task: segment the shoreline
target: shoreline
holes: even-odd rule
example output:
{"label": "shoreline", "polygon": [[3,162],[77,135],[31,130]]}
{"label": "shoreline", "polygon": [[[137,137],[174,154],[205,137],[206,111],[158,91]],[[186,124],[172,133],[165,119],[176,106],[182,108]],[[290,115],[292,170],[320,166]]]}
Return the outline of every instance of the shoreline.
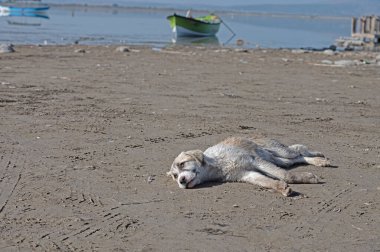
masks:
{"label": "shoreline", "polygon": [[[167,51],[165,50],[173,51],[180,50],[193,51],[201,50],[212,51],[246,53],[252,53],[260,51],[280,52],[304,55],[310,54],[323,55],[327,57],[341,55],[339,56],[345,57],[345,55],[353,56],[365,56],[371,59],[375,59],[380,53],[380,48],[377,47],[373,48],[365,48],[354,50],[344,50],[333,46],[320,48],[308,47],[281,48],[261,47],[249,47],[239,46],[234,44],[222,46],[223,45],[201,44],[197,45],[169,43],[161,45],[154,44],[132,43],[118,43],[96,44],[82,44],[78,43],[62,44],[36,44],[14,43],[0,43],[2,46],[8,46],[25,48],[40,48],[44,47],[48,48],[61,47],[88,48],[115,48],[122,47],[134,50],[144,49],[145,50],[151,50],[156,52]],[[372,64],[368,62],[364,64]],[[366,58],[361,60],[366,61]],[[376,61],[371,63],[377,63]],[[358,59],[358,57],[353,58]]]}

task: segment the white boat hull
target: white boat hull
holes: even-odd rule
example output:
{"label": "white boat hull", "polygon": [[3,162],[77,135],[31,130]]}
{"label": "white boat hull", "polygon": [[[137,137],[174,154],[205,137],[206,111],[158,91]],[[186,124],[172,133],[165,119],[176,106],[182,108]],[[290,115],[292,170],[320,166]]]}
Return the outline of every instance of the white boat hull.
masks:
{"label": "white boat hull", "polygon": [[177,26],[176,26],[172,29],[173,33],[177,36],[184,36],[182,37],[191,36],[210,36],[215,34],[213,34],[201,33],[189,30],[183,27]]}

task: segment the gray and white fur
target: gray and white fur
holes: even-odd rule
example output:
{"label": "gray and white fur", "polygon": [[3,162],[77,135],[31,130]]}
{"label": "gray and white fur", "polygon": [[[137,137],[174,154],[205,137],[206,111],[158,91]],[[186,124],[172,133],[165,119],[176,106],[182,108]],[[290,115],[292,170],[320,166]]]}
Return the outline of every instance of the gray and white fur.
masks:
{"label": "gray and white fur", "polygon": [[288,168],[296,164],[309,164],[317,166],[330,166],[329,162],[322,153],[318,152],[309,151],[306,146],[298,144],[287,146],[273,139],[259,139],[236,137],[230,137],[202,152],[201,150],[193,150],[180,153],[175,159],[168,174],[177,182],[180,188],[192,188],[202,183],[211,181],[232,182],[245,182],[261,186],[279,192],[285,196],[289,196],[292,192],[287,183],[319,183],[320,179],[315,175],[309,172],[296,172],[287,170],[282,168]]}

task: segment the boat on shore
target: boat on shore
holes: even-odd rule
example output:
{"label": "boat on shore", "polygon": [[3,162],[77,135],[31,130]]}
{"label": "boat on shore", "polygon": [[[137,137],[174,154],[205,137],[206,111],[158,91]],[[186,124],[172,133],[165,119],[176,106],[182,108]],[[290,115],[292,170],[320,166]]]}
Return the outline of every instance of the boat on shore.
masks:
{"label": "boat on shore", "polygon": [[49,5],[41,3],[41,1],[39,0],[19,1],[14,0],[12,1],[0,2],[0,12],[5,13],[17,13],[38,12],[42,12],[46,11],[50,8]]}
{"label": "boat on shore", "polygon": [[205,16],[195,18],[188,14],[187,16],[178,15],[174,13],[174,14],[167,17],[170,23],[170,27],[171,27],[174,34],[179,37],[200,36],[215,36],[219,29],[222,22],[220,18],[214,14],[210,14]]}

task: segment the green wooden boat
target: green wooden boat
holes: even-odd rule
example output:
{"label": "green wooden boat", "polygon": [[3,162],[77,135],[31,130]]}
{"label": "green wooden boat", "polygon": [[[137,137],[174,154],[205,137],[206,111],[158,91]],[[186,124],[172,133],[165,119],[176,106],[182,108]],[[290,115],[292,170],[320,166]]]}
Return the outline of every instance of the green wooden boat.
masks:
{"label": "green wooden boat", "polygon": [[174,34],[179,37],[194,36],[214,36],[219,31],[220,25],[222,21],[217,15],[211,14],[204,16],[195,18],[178,15],[174,13],[174,15],[169,16],[166,18],[170,21],[170,25]]}

